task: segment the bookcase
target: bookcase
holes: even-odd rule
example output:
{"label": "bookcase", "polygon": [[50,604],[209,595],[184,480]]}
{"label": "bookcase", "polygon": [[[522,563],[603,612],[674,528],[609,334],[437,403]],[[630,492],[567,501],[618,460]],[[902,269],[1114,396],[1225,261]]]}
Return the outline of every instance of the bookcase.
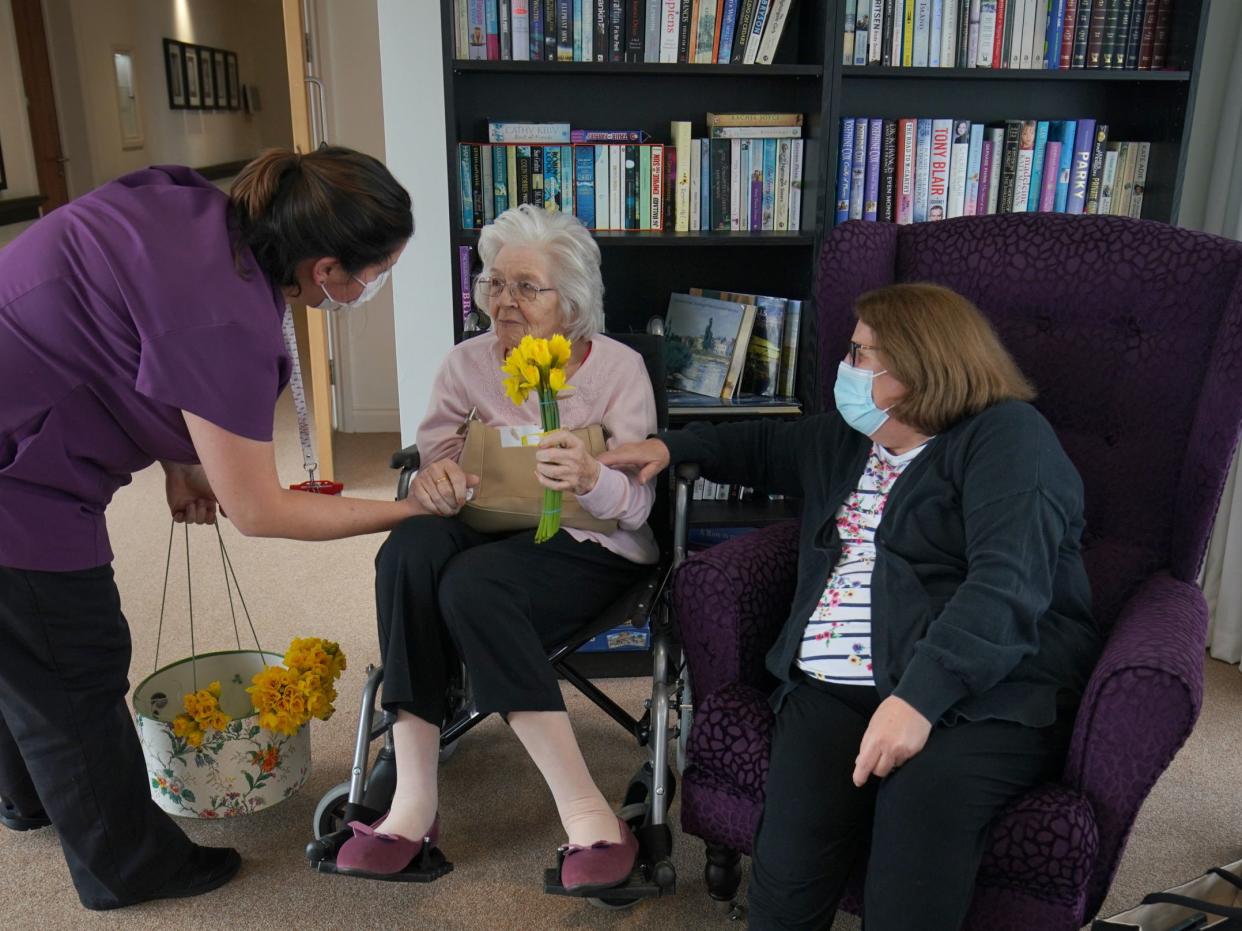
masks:
{"label": "bookcase", "polygon": [[642,330],[651,316],[665,313],[670,293],[695,287],[804,298],[797,391],[805,412],[819,408],[814,309],[810,301],[815,254],[823,234],[833,225],[841,117],[947,117],[982,122],[1095,118],[1110,125],[1110,136],[1152,143],[1142,217],[1174,223],[1177,216],[1209,0],[1175,0],[1166,71],[921,68],[842,65],[842,38],[847,0],[794,0],[773,65],[457,60],[454,56],[454,1],[441,0],[446,120],[445,161],[453,235],[445,259],[453,268],[455,338],[462,338],[460,245],[477,245],[478,230],[462,230],[457,144],[486,141],[488,120],[569,122],[577,129],[643,129],[656,142],[668,143],[670,121],[690,120],[694,137],[706,136],[706,112],[798,111],[804,114],[804,158],[800,229],[796,232],[672,232],[636,232],[600,232],[608,329],[615,332]]}

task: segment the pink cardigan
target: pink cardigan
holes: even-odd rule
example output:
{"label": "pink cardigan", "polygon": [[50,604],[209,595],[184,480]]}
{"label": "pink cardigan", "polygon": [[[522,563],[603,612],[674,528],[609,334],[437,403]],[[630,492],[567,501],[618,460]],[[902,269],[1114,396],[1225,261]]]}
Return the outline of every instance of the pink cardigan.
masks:
{"label": "pink cardigan", "polygon": [[[481,421],[496,427],[540,424],[537,399],[533,392],[522,407],[515,406],[503,392],[502,349],[495,334],[489,333],[461,342],[450,351],[438,371],[426,414],[417,432],[417,443],[423,464],[447,459],[458,460],[465,440],[456,432],[474,407]],[[604,425],[609,447],[644,439],[657,431],[655,400],[641,355],[607,336],[595,334],[589,356],[569,381],[575,389],[559,398],[562,425],[567,429],[579,429],[594,423]],[[639,484],[631,475],[603,466],[595,489],[577,499],[588,513],[602,519],[618,519],[620,529],[610,534],[564,528],[577,541],[591,540],[635,563],[650,564],[658,559],[658,547],[646,522],[655,498],[654,486]]]}

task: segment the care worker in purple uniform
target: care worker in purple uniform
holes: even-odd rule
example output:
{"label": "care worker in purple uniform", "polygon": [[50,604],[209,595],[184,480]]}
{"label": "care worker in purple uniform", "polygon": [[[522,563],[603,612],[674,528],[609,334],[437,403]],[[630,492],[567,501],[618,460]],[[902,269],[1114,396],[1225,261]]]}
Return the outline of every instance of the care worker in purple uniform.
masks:
{"label": "care worker in purple uniform", "polygon": [[81,902],[89,909],[112,909],[154,899],[197,895],[226,883],[240,868],[236,850],[195,846],[150,799],[145,765],[126,703],[131,642],[114,579],[104,511],[115,491],[156,460],[166,471],[167,500],[175,520],[212,523],[218,506],[244,535],[323,541],[387,530],[422,510],[413,498],[400,502],[358,500],[285,491],[278,481],[272,442],[274,406],[292,368],[282,340],[282,316],[288,301],[334,309],[357,306],[380,289],[414,229],[409,195],[378,160],[345,148],[325,148],[308,154],[269,150],[243,169],[228,196],[189,168],[154,167],[128,174],[54,211],[0,251],[0,818],[8,829],[56,828]]}

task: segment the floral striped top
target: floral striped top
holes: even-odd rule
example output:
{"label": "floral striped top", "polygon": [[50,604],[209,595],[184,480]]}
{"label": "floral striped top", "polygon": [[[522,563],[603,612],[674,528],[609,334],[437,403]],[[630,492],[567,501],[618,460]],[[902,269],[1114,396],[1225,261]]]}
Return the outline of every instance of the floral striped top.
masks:
{"label": "floral striped top", "polygon": [[798,655],[798,666],[806,674],[822,681],[853,685],[875,685],[872,671],[870,582],[875,559],[874,539],[891,489],[908,464],[924,450],[927,443],[896,456],[877,443],[873,443],[871,452],[857,487],[844,501],[835,519],[842,546],[840,557],[829,575],[824,591],[805,628]]}

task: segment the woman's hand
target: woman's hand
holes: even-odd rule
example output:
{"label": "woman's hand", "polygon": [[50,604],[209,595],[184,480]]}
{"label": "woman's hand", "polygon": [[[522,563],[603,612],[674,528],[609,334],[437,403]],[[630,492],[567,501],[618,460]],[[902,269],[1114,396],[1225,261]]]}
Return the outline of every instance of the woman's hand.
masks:
{"label": "woman's hand", "polygon": [[645,484],[668,468],[670,461],[670,455],[667,447],[660,439],[648,439],[643,441],[623,444],[601,454],[598,460],[601,465],[620,468],[628,472],[637,473],[638,482]]}
{"label": "woman's hand", "polygon": [[548,434],[541,440],[536,457],[536,477],[541,485],[552,490],[567,491],[575,495],[585,495],[595,488],[602,467],[599,461],[591,455],[583,441],[571,432],[564,430],[557,430]]}
{"label": "woman's hand", "polygon": [[166,475],[166,494],[173,520],[180,523],[203,524],[215,524],[218,502],[201,466],[162,462]]}
{"label": "woman's hand", "polygon": [[882,701],[873,715],[861,742],[853,777],[854,785],[861,787],[871,775],[884,778],[922,750],[930,734],[932,724],[912,706],[897,696],[891,696]]}
{"label": "woman's hand", "polygon": [[429,465],[421,467],[411,480],[408,497],[427,513],[448,517],[456,515],[468,500],[468,490],[478,485],[480,477],[465,473],[457,463],[450,459],[443,459]]}

